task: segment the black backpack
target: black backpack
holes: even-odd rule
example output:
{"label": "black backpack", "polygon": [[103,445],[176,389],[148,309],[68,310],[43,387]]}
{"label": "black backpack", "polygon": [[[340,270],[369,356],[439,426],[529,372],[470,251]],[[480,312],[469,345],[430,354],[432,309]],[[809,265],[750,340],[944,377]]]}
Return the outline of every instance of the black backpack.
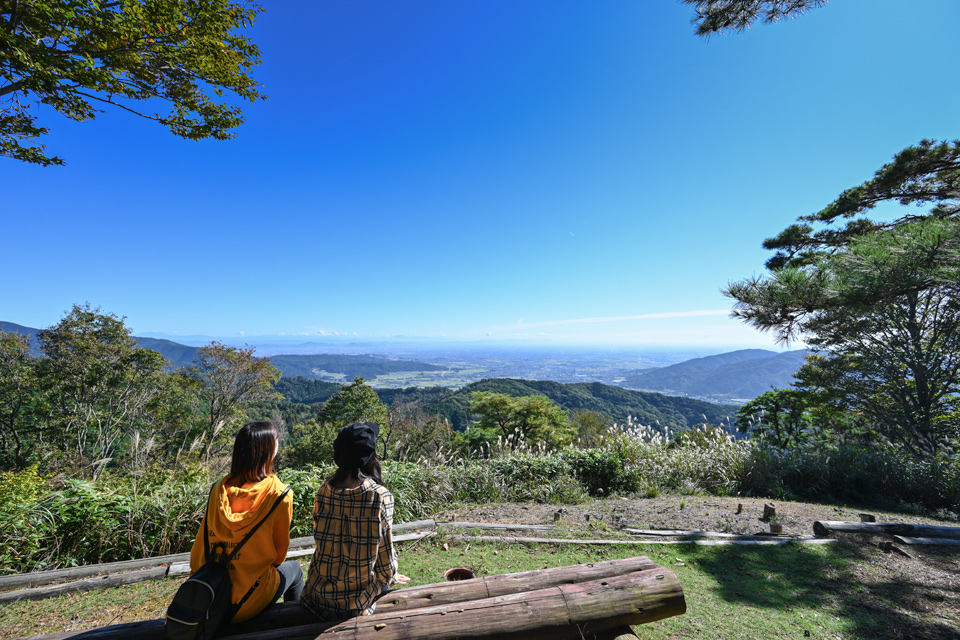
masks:
{"label": "black backpack", "polygon": [[267,515],[252,528],[228,556],[223,541],[213,546],[221,546],[221,553],[212,557],[208,534],[209,506],[215,483],[208,498],[207,509],[202,525],[204,538],[204,564],[187,580],[180,586],[167,610],[165,622],[165,636],[170,640],[208,640],[216,637],[231,620],[260,584],[259,578],[238,603],[232,603],[232,585],[229,568],[229,564],[240,549],[280,504],[290,489],[289,485],[276,500]]}

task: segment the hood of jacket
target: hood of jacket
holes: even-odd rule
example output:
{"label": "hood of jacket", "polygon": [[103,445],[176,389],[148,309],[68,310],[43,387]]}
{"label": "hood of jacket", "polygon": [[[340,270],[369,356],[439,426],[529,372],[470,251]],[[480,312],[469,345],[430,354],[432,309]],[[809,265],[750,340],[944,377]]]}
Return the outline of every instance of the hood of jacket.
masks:
{"label": "hood of jacket", "polygon": [[[286,487],[275,475],[271,475],[252,486],[247,488],[232,486],[230,477],[224,478],[216,489],[213,505],[219,504],[220,509],[213,509],[215,520],[213,524],[215,530],[224,534],[228,531],[236,535],[243,535],[267,515],[277,498]],[[223,536],[228,539],[234,537],[228,534]]]}

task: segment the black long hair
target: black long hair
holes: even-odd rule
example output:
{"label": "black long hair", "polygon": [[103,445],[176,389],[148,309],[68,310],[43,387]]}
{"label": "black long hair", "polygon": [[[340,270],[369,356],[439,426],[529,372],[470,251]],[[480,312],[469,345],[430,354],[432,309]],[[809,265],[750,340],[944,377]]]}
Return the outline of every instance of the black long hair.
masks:
{"label": "black long hair", "polygon": [[230,474],[238,485],[258,482],[269,476],[274,474],[273,464],[277,446],[278,432],[274,424],[266,421],[256,421],[245,424],[237,434],[233,450]]}

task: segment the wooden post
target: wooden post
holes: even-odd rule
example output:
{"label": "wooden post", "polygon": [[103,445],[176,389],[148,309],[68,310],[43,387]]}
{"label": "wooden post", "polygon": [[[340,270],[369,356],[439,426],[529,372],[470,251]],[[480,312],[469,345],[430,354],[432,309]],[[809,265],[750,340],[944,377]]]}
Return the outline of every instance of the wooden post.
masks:
{"label": "wooden post", "polygon": [[770,504],[765,504],[764,506],[762,520],[766,522],[771,519],[776,517],[776,510],[774,505]]}

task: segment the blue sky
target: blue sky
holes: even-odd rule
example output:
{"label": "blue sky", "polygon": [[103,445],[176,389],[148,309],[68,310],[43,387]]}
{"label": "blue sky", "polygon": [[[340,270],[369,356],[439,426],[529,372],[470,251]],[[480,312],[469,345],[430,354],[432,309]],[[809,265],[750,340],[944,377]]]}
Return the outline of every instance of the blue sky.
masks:
{"label": "blue sky", "polygon": [[48,150],[67,159],[66,168],[40,168],[1,158],[5,276],[0,287],[0,319],[30,326],[53,325],[73,303],[89,302],[126,318],[133,332],[220,336],[290,335],[377,338],[399,335],[465,340],[662,346],[771,347],[772,339],[726,317],[731,303],[718,292],[729,282],[763,272],[761,241],[865,179],[902,148],[925,138],[957,138],[960,3],[953,0],[835,0],[801,18],[706,40],[693,36],[692,10],[672,0],[614,0],[597,3],[551,0],[286,1],[269,4],[250,34],[263,51],[264,64],[254,72],[270,99],[245,108],[247,122],[232,142],[185,142],[150,122],[116,110],[84,124],[49,116]]}

